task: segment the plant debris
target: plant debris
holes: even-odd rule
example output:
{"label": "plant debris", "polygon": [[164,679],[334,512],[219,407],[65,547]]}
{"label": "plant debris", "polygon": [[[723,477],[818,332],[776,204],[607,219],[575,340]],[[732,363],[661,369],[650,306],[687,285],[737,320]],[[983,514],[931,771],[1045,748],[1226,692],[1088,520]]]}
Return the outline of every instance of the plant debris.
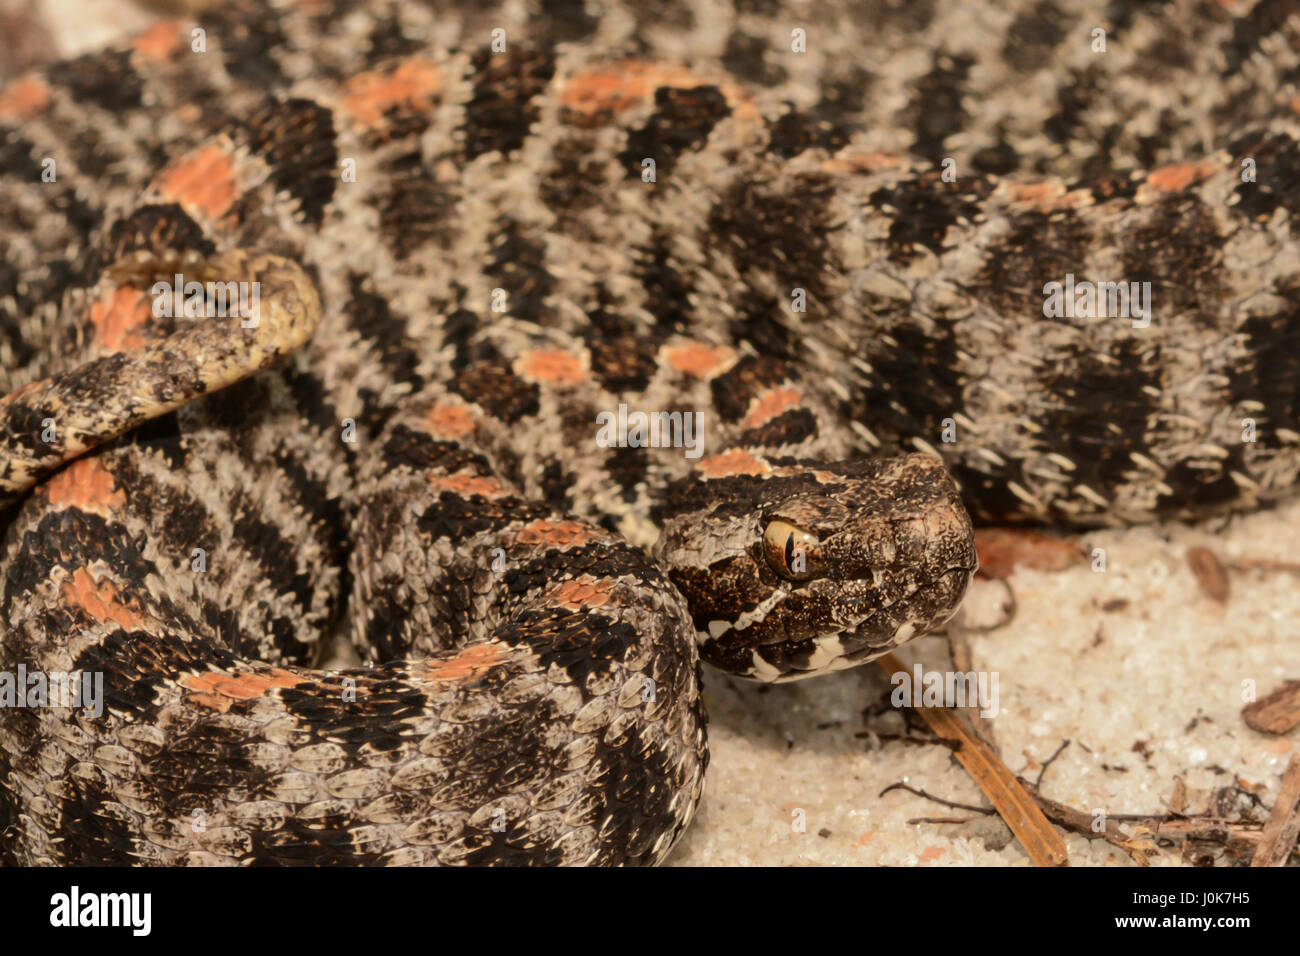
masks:
{"label": "plant debris", "polygon": [[[953,754],[979,786],[1003,820],[1010,828],[1035,864],[1041,866],[1067,866],[1069,862],[1064,841],[1048,821],[1035,801],[1001,760],[952,709],[924,707],[916,710],[934,732],[942,738],[960,744]],[[894,655],[886,654],[876,661],[890,679],[896,672],[906,670]]]}
{"label": "plant debris", "polygon": [[1098,819],[1093,815],[1042,796],[1034,785],[1022,780],[1020,781],[1039,803],[1048,819],[1068,829],[1091,839],[1103,839],[1122,850],[1141,866],[1148,866],[1150,857],[1157,855],[1160,851],[1141,828],[1137,834],[1130,836],[1120,830],[1116,819],[1108,816],[1101,818],[1102,830],[1094,829],[1094,822]]}
{"label": "plant debris", "polygon": [[[954,670],[960,673],[969,673],[974,671],[973,653],[964,626],[954,626],[949,628],[947,635]],[[983,741],[996,754],[1000,754],[1000,749],[995,738],[992,725],[984,719],[980,712],[980,703],[972,700],[961,710],[975,731]]]}
{"label": "plant debris", "polygon": [[[908,708],[921,718],[937,737],[928,743],[948,746],[991,803],[992,809],[947,800],[901,782],[883,789],[881,795],[900,789],[952,809],[987,815],[997,813],[1036,865],[1069,866],[1065,845],[1053,824],[1091,840],[1102,839],[1124,852],[1141,867],[1164,850],[1179,848],[1183,859],[1197,866],[1213,866],[1225,862],[1238,865],[1281,866],[1293,856],[1300,857],[1300,756],[1292,757],[1278,798],[1267,823],[1252,811],[1264,806],[1257,792],[1261,787],[1234,777],[1233,784],[1214,791],[1203,814],[1187,813],[1187,785],[1181,776],[1175,776],[1167,813],[1127,814],[1102,814],[1081,810],[1043,796],[1039,790],[1045,772],[1071,742],[1067,739],[1044,761],[1034,784],[1013,774],[988,744],[959,716],[966,708]],[[974,817],[915,817],[910,824],[966,824]],[[891,654],[876,661],[889,677],[906,668]],[[1139,740],[1132,749],[1145,757],[1150,746]],[[954,649],[954,662],[960,666],[965,652]],[[1136,824],[1132,833],[1121,830],[1120,823]]]}
{"label": "plant debris", "polygon": [[1017,567],[1048,571],[1060,571],[1085,560],[1084,553],[1077,544],[1040,532],[1015,529],[987,528],[976,530],[976,541],[981,575],[990,578],[1005,578]]}
{"label": "plant debris", "polygon": [[1286,770],[1278,797],[1251,860],[1251,867],[1282,866],[1291,854],[1300,835],[1300,754],[1292,757]]}
{"label": "plant debris", "polygon": [[1287,733],[1300,724],[1300,681],[1290,680],[1265,697],[1250,704],[1243,708],[1242,717],[1246,724],[1255,730],[1264,733],[1279,735]]}
{"label": "plant debris", "polygon": [[1187,563],[1195,576],[1202,591],[1219,604],[1226,604],[1230,591],[1230,583],[1227,570],[1214,552],[1208,548],[1196,547],[1188,550],[1186,556]]}

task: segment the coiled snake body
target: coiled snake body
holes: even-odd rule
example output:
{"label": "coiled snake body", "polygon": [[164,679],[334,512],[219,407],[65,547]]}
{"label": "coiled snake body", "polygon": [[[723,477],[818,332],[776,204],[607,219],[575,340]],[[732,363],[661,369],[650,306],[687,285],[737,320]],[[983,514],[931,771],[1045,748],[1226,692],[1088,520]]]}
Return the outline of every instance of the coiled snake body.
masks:
{"label": "coiled snake body", "polygon": [[[233,1],[189,26],[166,21],[123,48],[68,61],[0,91],[0,353],[4,359],[2,488],[13,497],[3,553],[3,670],[102,674],[104,709],[0,706],[0,791],[6,859],[24,863],[633,863],[661,861],[692,817],[707,762],[698,659],[755,680],[787,680],[866,661],[951,616],[976,565],[967,506],[979,519],[1100,524],[1258,505],[1289,491],[1300,468],[1300,293],[1296,15],[1285,2],[1063,13],[1049,2],[1011,13],[978,4],[659,4],[451,10],[438,3]],[[1044,313],[1044,284],[1068,279],[1151,283],[1151,318]],[[258,290],[260,305],[242,315],[211,314],[231,283]],[[334,628],[344,628],[363,663],[318,667]],[[602,441],[598,420],[632,422],[641,411],[663,426],[640,441],[635,427]],[[186,282],[207,283],[186,315]],[[1099,52],[1092,24],[1112,32]]]}

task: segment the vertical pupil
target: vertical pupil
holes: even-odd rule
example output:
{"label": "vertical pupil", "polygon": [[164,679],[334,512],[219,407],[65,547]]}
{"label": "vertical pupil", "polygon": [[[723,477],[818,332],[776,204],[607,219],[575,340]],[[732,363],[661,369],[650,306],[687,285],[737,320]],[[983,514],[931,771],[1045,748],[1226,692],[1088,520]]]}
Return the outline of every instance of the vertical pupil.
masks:
{"label": "vertical pupil", "polygon": [[791,567],[793,563],[794,549],[794,535],[793,532],[788,536],[785,546],[785,559],[787,568]]}

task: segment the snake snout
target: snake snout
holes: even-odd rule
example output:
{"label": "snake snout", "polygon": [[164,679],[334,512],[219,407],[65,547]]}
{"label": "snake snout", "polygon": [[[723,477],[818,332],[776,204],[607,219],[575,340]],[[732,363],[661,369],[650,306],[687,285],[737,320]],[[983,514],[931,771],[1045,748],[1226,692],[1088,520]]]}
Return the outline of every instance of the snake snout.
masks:
{"label": "snake snout", "polygon": [[767,682],[798,679],[848,667],[874,659],[910,639],[938,627],[955,612],[978,565],[972,525],[953,480],[936,457],[917,454],[881,460],[820,464],[804,480],[775,484],[733,551],[717,550],[708,566],[670,571],[692,606],[703,660],[739,676]]}

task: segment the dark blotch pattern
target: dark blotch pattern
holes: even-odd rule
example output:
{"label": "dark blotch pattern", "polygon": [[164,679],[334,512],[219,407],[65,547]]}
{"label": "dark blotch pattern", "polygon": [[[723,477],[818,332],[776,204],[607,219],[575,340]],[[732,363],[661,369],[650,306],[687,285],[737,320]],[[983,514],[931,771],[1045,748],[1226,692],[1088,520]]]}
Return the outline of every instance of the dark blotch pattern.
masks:
{"label": "dark blotch pattern", "polygon": [[867,345],[865,358],[874,372],[853,386],[848,413],[852,420],[863,421],[878,437],[922,435],[932,442],[940,432],[943,420],[961,407],[961,381],[956,332],[952,322],[939,320],[927,331],[903,320],[890,328],[888,337],[882,336]]}
{"label": "dark blotch pattern", "polygon": [[333,195],[339,175],[338,158],[332,112],[316,102],[300,98],[268,101],[247,123],[250,146],[265,159],[271,168],[271,177],[277,188],[287,192],[297,200],[307,222],[319,223]]}
{"label": "dark blotch pattern", "polygon": [[782,301],[749,288],[735,302],[736,315],[726,324],[735,341],[749,343],[760,354],[787,361],[793,360],[798,350],[801,320],[804,314],[793,312],[794,298]]}
{"label": "dark blotch pattern", "polygon": [[908,113],[913,130],[915,141],[913,148],[919,154],[939,159],[943,154],[944,144],[948,137],[964,129],[969,115],[962,103],[965,82],[974,62],[968,57],[937,54],[930,72],[916,80]]}
{"label": "dark blotch pattern", "polygon": [[129,51],[106,51],[81,56],[65,63],[51,77],[65,86],[74,99],[110,111],[125,111],[141,105],[144,83],[131,64]]}
{"label": "dark blotch pattern", "polygon": [[276,53],[287,46],[287,39],[272,7],[250,0],[230,0],[205,11],[204,22],[210,51],[218,50],[227,73],[233,78],[248,83],[252,88],[275,89],[284,86],[287,81]]}
{"label": "dark blotch pattern", "polygon": [[1129,451],[1145,447],[1153,426],[1154,401],[1147,389],[1161,390],[1159,350],[1145,346],[1135,329],[1135,337],[1119,340],[1104,359],[1093,352],[1062,356],[1044,367],[1041,374],[1044,391],[1052,396],[1055,404],[1042,421],[1043,431],[1077,467],[1071,474],[1073,483],[1084,485],[1105,497],[1121,486],[1135,467]]}
{"label": "dark blotch pattern", "polygon": [[1077,250],[1087,248],[1093,240],[1088,224],[1072,213],[1047,214],[1035,211],[1008,215],[1006,232],[989,249],[977,281],[987,297],[989,305],[1007,315],[1042,314],[1044,284],[1053,281],[1064,283],[1067,274],[1077,272],[1079,265]]}
{"label": "dark blotch pattern", "polygon": [[642,447],[612,448],[610,456],[606,459],[605,466],[610,475],[622,491],[622,499],[630,503],[637,501],[643,491],[638,486],[645,482],[649,466],[649,449]]}
{"label": "dark blotch pattern", "polygon": [[682,154],[695,150],[704,144],[715,125],[731,113],[725,97],[716,87],[703,86],[691,88],[661,87],[655,91],[655,110],[644,126],[629,133],[626,148],[619,157],[626,170],[626,178],[639,179],[642,175],[642,161],[648,158],[655,161],[656,177],[671,171]]}
{"label": "dark blotch pattern", "polygon": [[385,367],[397,382],[412,382],[415,388],[423,381],[416,372],[418,353],[409,339],[406,318],[393,311],[387,300],[370,289],[362,275],[354,274],[349,277],[350,298],[345,310],[350,322],[365,342],[379,354]]}
{"label": "dark blotch pattern", "polygon": [[744,430],[737,441],[743,446],[774,447],[800,443],[816,435],[818,430],[815,416],[807,409],[792,409],[755,428]]}
{"label": "dark blotch pattern", "polygon": [[545,264],[546,245],[543,237],[535,232],[527,231],[515,220],[508,219],[499,225],[491,239],[490,259],[484,271],[507,293],[507,310],[510,315],[528,321],[542,321],[547,311],[545,300],[555,283]]}
{"label": "dark blotch pattern", "polygon": [[890,187],[877,190],[871,197],[872,204],[893,211],[895,215],[890,225],[889,236],[890,258],[898,262],[906,262],[914,257],[914,246],[921,246],[938,255],[943,251],[949,228],[957,223],[970,221],[977,216],[980,201],[991,190],[988,181],[981,178],[961,177],[955,182],[943,182],[941,171],[934,170]]}
{"label": "dark blotch pattern", "polygon": [[472,96],[467,104],[464,131],[466,158],[470,160],[491,152],[512,153],[520,147],[538,115],[537,97],[544,90],[554,74],[555,62],[551,52],[511,44],[507,53],[494,54],[488,47],[474,55],[471,68],[475,77]]}
{"label": "dark blotch pattern", "polygon": [[1002,58],[1014,69],[1021,72],[1031,72],[1048,67],[1054,50],[1066,36],[1068,28],[1075,26],[1075,20],[1064,14],[1052,0],[1042,0],[1030,10],[1020,13],[1009,28],[1007,42],[1003,45]]}
{"label": "dark blotch pattern", "polygon": [[755,84],[767,86],[778,84],[786,79],[788,72],[777,60],[775,56],[768,58],[769,45],[765,39],[737,30],[729,36],[722,58],[723,65],[735,75]]}
{"label": "dark blotch pattern", "polygon": [[211,256],[215,251],[215,245],[200,226],[176,203],[144,205],[114,222],[98,256],[98,269],[103,269],[128,259],[136,252],[155,253],[171,251],[194,253],[201,257]]}
{"label": "dark blotch pattern", "polygon": [[406,34],[398,18],[394,14],[376,20],[371,28],[367,41],[366,62],[372,67],[388,59],[405,57],[425,48],[425,42]]}
{"label": "dark blotch pattern", "polygon": [[811,148],[817,148],[835,152],[848,142],[848,129],[833,122],[791,109],[768,124],[770,151],[785,159],[790,159]]}
{"label": "dark blotch pattern", "polygon": [[1239,182],[1235,189],[1242,212],[1256,221],[1267,221],[1280,207],[1290,214],[1290,228],[1293,234],[1300,234],[1300,191],[1294,187],[1300,180],[1300,145],[1286,133],[1268,134],[1252,130],[1234,139],[1230,146],[1237,168],[1241,169],[1241,161],[1251,157],[1255,162],[1255,182]]}
{"label": "dark blotch pattern", "polygon": [[1262,41],[1267,37],[1282,30],[1288,19],[1295,16],[1296,10],[1294,0],[1261,0],[1241,15],[1233,17],[1232,37],[1222,47],[1228,73],[1237,72],[1248,59],[1259,54]]}
{"label": "dark blotch pattern", "polygon": [[745,414],[753,400],[767,390],[786,381],[793,371],[786,363],[770,357],[748,355],[743,357],[729,370],[711,381],[710,390],[714,406],[722,422],[736,422]]}
{"label": "dark blotch pattern", "polygon": [[385,441],[381,451],[388,468],[407,467],[417,471],[426,471],[439,468],[448,473],[455,473],[467,469],[476,474],[491,475],[491,465],[486,458],[455,443],[437,440],[427,433],[400,424],[393,427]]}
{"label": "dark blotch pattern", "polygon": [[1300,352],[1300,283],[1275,290],[1282,307],[1275,312],[1251,315],[1240,325],[1240,332],[1244,335],[1247,359],[1233,371],[1229,383],[1229,393],[1234,403],[1256,401],[1265,406],[1258,423],[1256,440],[1267,448],[1281,448],[1283,443],[1276,433],[1278,427],[1295,430],[1300,420],[1300,370],[1296,364]]}
{"label": "dark blotch pattern", "polygon": [[475,403],[500,420],[513,424],[526,416],[536,415],[539,410],[540,391],[536,384],[523,381],[507,368],[499,364],[484,363],[471,366],[460,373],[449,383],[449,387],[467,400]]}
{"label": "dark blotch pattern", "polygon": [[615,394],[640,391],[644,389],[657,368],[656,357],[645,350],[642,341],[633,335],[614,338],[592,335],[589,339],[589,352],[592,371],[601,384]]}
{"label": "dark blotch pattern", "polygon": [[454,234],[456,194],[453,188],[441,183],[413,156],[413,162],[393,171],[393,175],[386,186],[377,194],[381,235],[398,259],[405,259],[432,241],[448,242]]}
{"label": "dark blotch pattern", "polygon": [[513,497],[487,499],[480,495],[459,496],[448,492],[442,492],[438,501],[425,510],[416,523],[419,529],[435,540],[442,539],[455,543],[483,533],[502,530],[514,523],[542,518],[549,513],[549,508],[541,503],[529,502]]}
{"label": "dark blotch pattern", "polygon": [[671,243],[667,234],[655,231],[647,247],[636,250],[633,265],[636,274],[646,291],[644,306],[655,319],[657,331],[662,339],[672,332],[685,330],[693,310],[689,298],[692,288],[688,273],[673,262]]}
{"label": "dark blotch pattern", "polygon": [[750,279],[751,271],[772,276],[787,294],[800,287],[807,291],[809,315],[814,315],[825,307],[829,275],[837,268],[828,243],[828,233],[839,227],[831,218],[829,203],[834,188],[827,177],[817,174],[801,174],[774,183],[742,179],[729,188],[709,213],[708,225],[719,246],[730,254],[742,279]]}
{"label": "dark blotch pattern", "polygon": [[1210,325],[1216,321],[1225,293],[1222,282],[1223,240],[1213,213],[1196,195],[1183,193],[1170,196],[1149,207],[1144,217],[1117,237],[1122,248],[1120,277],[1098,276],[1098,280],[1150,283],[1151,321],[1168,323],[1189,320]]}
{"label": "dark blotch pattern", "polygon": [[585,0],[539,0],[536,6],[536,14],[531,20],[529,30],[554,42],[580,42],[589,39],[598,26],[599,18],[588,12]]}

